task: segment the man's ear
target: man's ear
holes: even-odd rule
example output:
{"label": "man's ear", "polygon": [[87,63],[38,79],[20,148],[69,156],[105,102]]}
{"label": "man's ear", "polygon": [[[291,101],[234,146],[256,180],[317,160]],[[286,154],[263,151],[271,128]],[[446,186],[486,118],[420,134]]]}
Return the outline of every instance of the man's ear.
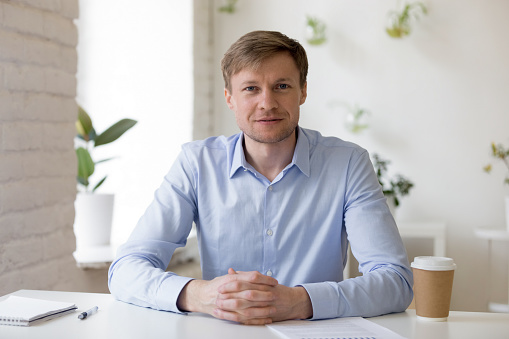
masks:
{"label": "man's ear", "polygon": [[232,111],[233,109],[232,96],[227,88],[224,89],[225,100],[228,106]]}
{"label": "man's ear", "polygon": [[305,103],[307,96],[307,83],[306,81],[304,85],[301,89],[301,97],[299,105],[301,105]]}

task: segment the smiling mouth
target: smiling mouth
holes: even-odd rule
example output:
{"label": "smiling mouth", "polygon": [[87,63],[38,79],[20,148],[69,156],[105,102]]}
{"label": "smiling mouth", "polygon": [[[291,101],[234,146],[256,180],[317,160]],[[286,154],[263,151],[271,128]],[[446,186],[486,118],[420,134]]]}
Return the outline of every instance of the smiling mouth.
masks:
{"label": "smiling mouth", "polygon": [[261,119],[257,120],[258,122],[267,123],[271,123],[280,121],[283,119],[277,118],[263,118],[265,119]]}

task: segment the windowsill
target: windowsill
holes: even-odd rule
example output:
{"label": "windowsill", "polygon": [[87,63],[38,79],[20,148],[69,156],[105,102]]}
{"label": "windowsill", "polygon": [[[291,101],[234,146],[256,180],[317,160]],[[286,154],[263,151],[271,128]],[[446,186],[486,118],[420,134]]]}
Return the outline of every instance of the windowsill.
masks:
{"label": "windowsill", "polygon": [[88,247],[90,248],[81,249],[74,252],[73,255],[76,261],[78,268],[85,269],[108,269],[114,258],[114,248],[110,245],[103,245],[105,246]]}
{"label": "windowsill", "polygon": [[[75,260],[78,268],[83,269],[108,269],[115,257],[116,247],[112,245],[100,246],[90,247],[78,250],[76,250],[73,254]],[[182,248],[177,248],[168,266],[173,267],[195,260],[199,263],[199,258],[196,232],[194,228],[188,237],[186,246]]]}

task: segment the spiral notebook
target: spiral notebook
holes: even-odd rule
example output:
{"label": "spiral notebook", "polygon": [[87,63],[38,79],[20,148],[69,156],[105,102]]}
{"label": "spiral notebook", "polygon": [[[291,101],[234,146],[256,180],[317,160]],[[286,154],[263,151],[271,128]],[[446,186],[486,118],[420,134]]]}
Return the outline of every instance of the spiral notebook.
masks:
{"label": "spiral notebook", "polygon": [[67,302],[52,301],[15,296],[9,296],[8,298],[0,302],[0,325],[27,326],[58,317],[74,312],[77,308],[75,304]]}

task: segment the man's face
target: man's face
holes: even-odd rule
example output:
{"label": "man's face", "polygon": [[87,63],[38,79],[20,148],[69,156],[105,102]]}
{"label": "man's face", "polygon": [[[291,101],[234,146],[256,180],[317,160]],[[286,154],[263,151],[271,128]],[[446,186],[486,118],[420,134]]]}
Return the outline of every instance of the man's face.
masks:
{"label": "man's face", "polygon": [[231,92],[225,89],[225,98],[230,109],[234,111],[238,126],[244,132],[245,136],[259,143],[276,143],[284,140],[293,135],[298,124],[300,107],[305,101],[307,93],[307,84],[300,88],[300,74],[292,57],[286,51],[263,60],[257,70],[245,68],[230,78]]}

